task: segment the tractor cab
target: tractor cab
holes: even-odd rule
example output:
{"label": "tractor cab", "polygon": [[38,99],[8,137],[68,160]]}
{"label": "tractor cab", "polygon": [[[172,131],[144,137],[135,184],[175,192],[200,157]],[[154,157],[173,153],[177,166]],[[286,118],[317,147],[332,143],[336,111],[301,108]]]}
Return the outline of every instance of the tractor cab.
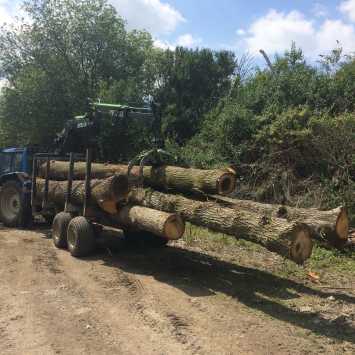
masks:
{"label": "tractor cab", "polygon": [[6,148],[0,150],[0,176],[7,174],[16,172],[20,172],[29,174],[31,168],[29,148]]}

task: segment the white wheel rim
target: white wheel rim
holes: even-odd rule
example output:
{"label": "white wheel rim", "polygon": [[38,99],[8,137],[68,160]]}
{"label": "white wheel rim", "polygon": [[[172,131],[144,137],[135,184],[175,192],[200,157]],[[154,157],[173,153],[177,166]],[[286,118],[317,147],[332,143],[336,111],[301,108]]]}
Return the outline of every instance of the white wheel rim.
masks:
{"label": "white wheel rim", "polygon": [[1,204],[1,210],[4,217],[9,220],[12,220],[18,217],[20,210],[21,205],[19,192],[14,188],[8,188],[2,193]]}

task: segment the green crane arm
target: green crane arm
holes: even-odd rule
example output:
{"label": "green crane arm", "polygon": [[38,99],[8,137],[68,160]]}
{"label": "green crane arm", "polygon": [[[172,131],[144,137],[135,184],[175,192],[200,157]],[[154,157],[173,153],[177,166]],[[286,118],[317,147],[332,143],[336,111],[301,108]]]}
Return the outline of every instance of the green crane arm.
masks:
{"label": "green crane arm", "polygon": [[90,105],[92,109],[96,109],[96,108],[100,109],[115,110],[134,110],[145,111],[150,112],[151,110],[150,108],[144,107],[134,107],[126,105],[116,104],[107,103],[99,102],[91,102]]}
{"label": "green crane arm", "polygon": [[126,109],[130,108],[130,107],[126,105],[116,104],[107,103],[97,102],[93,102],[89,105],[93,108],[98,108],[111,110],[118,109]]}

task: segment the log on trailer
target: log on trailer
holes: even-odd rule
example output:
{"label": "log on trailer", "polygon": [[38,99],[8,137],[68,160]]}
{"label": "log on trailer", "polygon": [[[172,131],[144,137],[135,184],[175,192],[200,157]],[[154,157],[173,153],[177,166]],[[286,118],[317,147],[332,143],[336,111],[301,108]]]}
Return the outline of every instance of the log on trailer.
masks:
{"label": "log on trailer", "polygon": [[349,235],[349,220],[346,208],[341,206],[331,210],[324,211],[314,208],[298,208],[282,205],[278,205],[262,203],[249,200],[243,200],[213,195],[208,197],[224,206],[237,209],[242,209],[265,215],[271,217],[284,218],[288,220],[297,220],[306,224],[309,225],[312,231],[312,238],[327,242],[329,244],[338,248],[344,247],[347,243]]}
{"label": "log on trailer", "polygon": [[172,213],[168,213],[141,206],[126,206],[121,208],[116,215],[111,216],[114,221],[121,227],[125,229],[143,231],[149,232],[168,240],[176,240],[181,238],[185,230],[185,224],[182,218],[178,214]]}
{"label": "log on trailer", "polygon": [[[156,188],[173,189],[184,192],[190,192],[193,190],[199,190],[206,193],[227,195],[235,190],[236,182],[236,177],[235,172],[231,169],[226,169],[206,170],[168,166],[158,166],[160,167],[145,166],[143,170],[144,182],[145,184]],[[128,166],[117,164],[108,164],[92,163],[92,177],[99,179],[108,177],[116,173],[123,174],[127,174]],[[57,161],[51,161],[49,176],[50,179],[63,180],[67,178],[69,166],[69,162]],[[76,162],[74,169],[74,179],[85,179],[85,163],[81,162]],[[131,172],[131,176],[135,178],[139,177],[139,166],[134,166]],[[42,165],[39,170],[40,177],[45,177],[46,165]]]}
{"label": "log on trailer", "polygon": [[[90,198],[92,202],[96,204],[105,211],[111,214],[117,213],[117,203],[126,199],[129,192],[129,187],[127,175],[114,175],[110,177],[102,180],[91,180],[91,194]],[[48,187],[48,200],[57,205],[63,206],[66,198],[67,185],[67,181],[56,181],[50,180]],[[76,205],[83,205],[85,194],[85,182],[83,181],[73,180],[71,199],[72,203]],[[37,199],[43,199],[45,187],[45,179],[36,179],[37,193]]]}
{"label": "log on trailer", "polygon": [[288,222],[287,220],[279,218],[268,218],[264,214],[260,214],[250,211],[233,209],[226,207],[222,207],[216,203],[212,202],[204,202],[192,200],[181,196],[161,193],[147,189],[135,189],[130,192],[129,201],[132,203],[172,213],[180,213],[184,219],[194,224],[208,228],[215,231],[246,239],[253,242],[260,244],[270,250],[301,264],[311,256],[313,244],[310,233],[310,229],[306,224],[297,222]]}

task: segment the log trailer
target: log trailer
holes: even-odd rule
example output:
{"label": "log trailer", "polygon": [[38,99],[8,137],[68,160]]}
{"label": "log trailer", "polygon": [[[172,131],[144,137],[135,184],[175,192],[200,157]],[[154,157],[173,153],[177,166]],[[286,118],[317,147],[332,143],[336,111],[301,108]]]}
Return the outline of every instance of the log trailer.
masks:
{"label": "log trailer", "polygon": [[[344,205],[329,211],[294,208],[233,199],[226,197],[235,190],[236,172],[231,168],[206,170],[177,167],[176,160],[159,146],[160,136],[160,118],[152,108],[141,108],[90,102],[88,113],[68,122],[56,140],[56,148],[53,153],[35,153],[26,148],[8,148],[0,151],[0,220],[8,227],[28,227],[36,216],[42,216],[48,221],[52,220],[52,236],[55,247],[68,248],[71,254],[78,257],[88,255],[103,236],[102,230],[109,228],[118,231],[128,240],[136,240],[141,244],[165,245],[168,240],[178,240],[184,233],[185,221],[221,233],[246,239],[301,264],[312,255],[313,239],[341,249],[347,244],[349,233],[349,219]],[[131,117],[148,118],[152,123],[152,131],[157,133],[153,139],[155,148],[139,155],[128,164],[93,164],[97,143],[96,138],[99,133],[103,114],[108,114],[115,132],[120,128],[119,121]],[[151,188],[142,188],[143,180]],[[186,193],[187,197],[169,192]]]}
{"label": "log trailer", "polygon": [[[52,222],[52,233],[54,244],[58,247],[67,247],[73,256],[85,256],[93,250],[96,237],[101,230],[107,226],[112,227],[112,223],[99,213],[93,213],[94,206],[90,203],[91,189],[92,185],[91,176],[92,158],[96,151],[97,145],[96,137],[99,133],[103,116],[108,114],[114,130],[122,119],[139,118],[150,120],[154,134],[154,149],[143,153],[138,156],[130,163],[128,171],[128,178],[132,165],[139,163],[142,172],[145,163],[157,164],[170,159],[170,155],[160,148],[162,140],[160,136],[160,117],[156,104],[149,107],[130,107],[130,106],[89,101],[87,113],[67,122],[62,132],[56,136],[54,153],[44,153],[36,152],[30,148],[8,148],[0,150],[0,220],[6,227],[29,228],[37,216],[41,216],[48,222]],[[64,210],[59,210],[49,194],[50,174],[50,166],[53,159],[57,161],[67,161],[69,165],[68,175],[65,183],[65,197]],[[82,201],[81,207],[72,203],[73,187],[73,174],[75,161],[85,159],[85,181],[82,187]],[[46,170],[43,190],[40,197],[37,190],[38,169],[44,165]],[[135,181],[141,182],[143,177]],[[163,244],[167,241],[159,241]]]}

